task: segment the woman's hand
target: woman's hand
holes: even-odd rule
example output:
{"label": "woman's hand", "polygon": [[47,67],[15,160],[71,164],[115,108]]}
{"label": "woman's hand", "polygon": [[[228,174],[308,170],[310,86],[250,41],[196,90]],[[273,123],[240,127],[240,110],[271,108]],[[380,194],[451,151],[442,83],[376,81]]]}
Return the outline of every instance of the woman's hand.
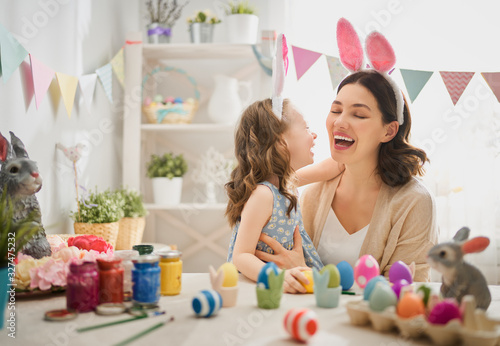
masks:
{"label": "woman's hand", "polygon": [[274,262],[280,269],[289,269],[297,267],[306,267],[302,246],[302,238],[299,230],[299,226],[297,225],[294,232],[294,247],[290,250],[285,249],[279,242],[265,234],[261,233],[259,240],[267,244],[274,252],[274,254],[270,254],[262,251],[256,250],[255,252],[255,256],[265,262]]}
{"label": "woman's hand", "polygon": [[307,278],[303,273],[304,270],[310,270],[310,267],[294,267],[296,268],[289,269],[285,271],[285,276],[283,288],[285,293],[294,293],[292,294],[301,293],[306,293],[306,288],[300,283],[302,282],[305,284],[309,284],[309,280]]}

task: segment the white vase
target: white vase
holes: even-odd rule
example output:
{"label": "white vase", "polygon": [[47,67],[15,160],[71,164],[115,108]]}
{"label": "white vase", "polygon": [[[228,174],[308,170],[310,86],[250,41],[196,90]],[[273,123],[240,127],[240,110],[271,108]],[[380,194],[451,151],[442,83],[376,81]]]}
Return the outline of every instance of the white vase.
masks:
{"label": "white vase", "polygon": [[256,44],[257,40],[258,29],[259,19],[256,15],[246,14],[231,14],[226,17],[226,24],[228,35],[228,39],[230,43],[241,44]]}
{"label": "white vase", "polygon": [[183,177],[175,177],[171,179],[167,178],[152,178],[153,192],[154,200],[155,204],[166,206],[174,206],[179,204],[181,199],[182,187]]}
{"label": "white vase", "polygon": [[[251,84],[248,82],[239,81],[235,78],[230,77],[223,75],[214,75],[215,87],[208,105],[208,115],[211,120],[216,123],[235,123],[242,111],[243,106],[246,106],[250,100],[252,96]],[[240,87],[246,88],[247,96],[245,100],[240,99],[239,91]]]}

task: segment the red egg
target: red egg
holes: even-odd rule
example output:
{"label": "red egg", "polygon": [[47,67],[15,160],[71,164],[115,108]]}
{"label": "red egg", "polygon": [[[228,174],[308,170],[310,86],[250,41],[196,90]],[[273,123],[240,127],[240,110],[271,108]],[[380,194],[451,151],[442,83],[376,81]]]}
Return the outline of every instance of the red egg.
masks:
{"label": "red egg", "polygon": [[318,324],[317,317],[316,313],[312,310],[305,308],[302,309],[294,308],[288,311],[285,316],[284,321],[284,326],[286,331],[295,339],[299,341],[305,342],[315,334],[318,328]]}

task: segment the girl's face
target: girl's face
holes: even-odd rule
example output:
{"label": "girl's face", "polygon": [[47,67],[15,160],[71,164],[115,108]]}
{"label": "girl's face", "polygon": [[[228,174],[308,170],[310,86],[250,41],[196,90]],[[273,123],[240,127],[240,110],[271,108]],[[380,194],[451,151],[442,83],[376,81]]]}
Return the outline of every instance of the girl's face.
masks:
{"label": "girl's face", "polygon": [[327,130],[329,135],[330,147],[332,158],[338,162],[346,164],[351,164],[363,160],[376,161],[378,157],[379,148],[382,143],[390,141],[398,131],[397,122],[393,122],[389,124],[384,124],[382,120],[382,114],[379,109],[377,101],[371,92],[366,88],[359,84],[348,84],[341,89],[331,107],[326,123]]}
{"label": "girl's face", "polygon": [[283,136],[287,143],[287,147],[290,153],[291,165],[294,170],[297,170],[305,166],[313,163],[313,158],[314,154],[311,149],[314,145],[314,141],[317,137],[317,135],[309,130],[308,126],[302,115],[291,106],[290,105],[288,115],[290,122],[289,128],[284,132]]}

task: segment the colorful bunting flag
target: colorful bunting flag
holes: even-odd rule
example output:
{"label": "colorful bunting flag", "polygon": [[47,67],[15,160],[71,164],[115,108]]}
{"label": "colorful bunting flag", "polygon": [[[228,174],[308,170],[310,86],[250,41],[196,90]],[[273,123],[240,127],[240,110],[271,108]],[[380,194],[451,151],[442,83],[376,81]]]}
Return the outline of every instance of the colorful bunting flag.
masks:
{"label": "colorful bunting flag", "polygon": [[347,69],[345,69],[338,58],[329,56],[325,56],[327,60],[331,80],[333,89],[334,88],[335,90],[342,80],[346,77],[349,72]]}
{"label": "colorful bunting flag", "polygon": [[500,102],[500,72],[495,72],[497,73],[482,73],[482,75],[499,102]]}
{"label": "colorful bunting flag", "polygon": [[24,60],[27,57],[28,53],[25,49],[4,26],[0,24],[0,70],[5,84],[12,74],[19,66]]}
{"label": "colorful bunting flag", "polygon": [[54,71],[40,62],[36,59],[30,54],[29,54],[31,65],[31,74],[32,72],[34,91],[37,110],[39,106],[49,87],[54,76]]}
{"label": "colorful bunting flag", "polygon": [[474,72],[446,72],[440,71],[441,76],[444,82],[452,100],[453,104],[456,105],[456,104],[463,93],[465,89],[474,75]]}
{"label": "colorful bunting flag", "polygon": [[85,105],[88,112],[91,113],[91,107],[93,100],[96,83],[97,78],[97,74],[93,73],[93,74],[84,75],[80,77],[79,84],[83,100],[84,100]]}
{"label": "colorful bunting flag", "polygon": [[408,91],[411,102],[414,102],[417,97],[430,78],[434,72],[428,71],[420,71],[414,70],[400,69],[407,91]]}
{"label": "colorful bunting flag", "polygon": [[112,92],[112,68],[110,63],[109,63],[105,65],[96,70],[97,75],[99,78],[102,84],[107,97],[111,103],[113,103]]}
{"label": "colorful bunting flag", "polygon": [[73,76],[57,72],[56,73],[56,77],[58,81],[60,90],[67,113],[70,119],[73,107],[76,90],[78,83],[78,78]]}
{"label": "colorful bunting flag", "polygon": [[292,49],[295,63],[295,67],[297,76],[298,81],[319,58],[323,54],[319,53],[294,46],[292,46]]}
{"label": "colorful bunting flag", "polygon": [[111,61],[112,68],[118,80],[122,87],[123,89],[124,87],[124,57],[123,48],[120,49],[120,50]]}

